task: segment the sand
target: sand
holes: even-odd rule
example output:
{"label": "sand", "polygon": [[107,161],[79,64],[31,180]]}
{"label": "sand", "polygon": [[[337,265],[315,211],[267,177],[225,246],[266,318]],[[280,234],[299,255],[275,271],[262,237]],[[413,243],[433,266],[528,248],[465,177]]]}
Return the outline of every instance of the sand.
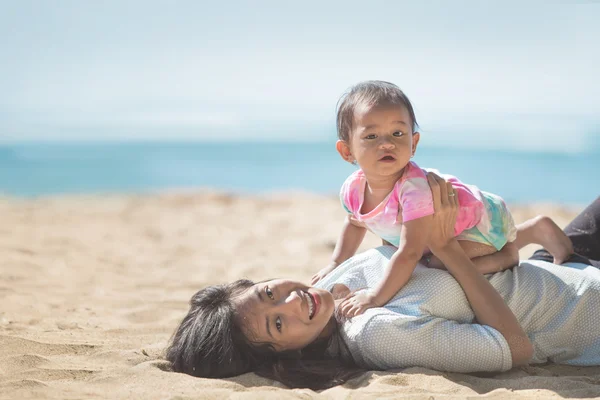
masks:
{"label": "sand", "polygon": [[[518,368],[502,374],[480,375],[445,373],[419,368],[382,372],[369,372],[345,385],[318,393],[308,390],[290,390],[277,383],[249,374],[230,379],[215,380],[195,378],[169,371],[169,364],[160,358],[172,332],[186,312],[190,296],[203,286],[244,277],[256,280],[275,277],[292,277],[305,281],[328,261],[343,217],[337,198],[300,193],[290,193],[263,197],[237,196],[205,191],[132,196],[72,196],[31,199],[0,198],[0,398],[80,399],[85,398],[128,399],[249,398],[273,399],[292,398],[493,398],[519,398],[600,397],[600,367],[578,368],[552,365]],[[510,205],[518,221],[542,213],[552,216],[563,227],[579,209],[548,205]],[[361,249],[378,245],[378,240],[369,235]],[[533,250],[525,249],[524,256]]]}

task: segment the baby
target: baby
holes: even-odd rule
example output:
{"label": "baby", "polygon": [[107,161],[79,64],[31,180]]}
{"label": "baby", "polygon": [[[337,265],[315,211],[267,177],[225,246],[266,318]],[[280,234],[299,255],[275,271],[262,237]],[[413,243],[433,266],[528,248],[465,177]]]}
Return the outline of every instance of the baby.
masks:
{"label": "baby", "polygon": [[[348,214],[332,257],[332,262],[312,277],[313,284],[322,278],[355,253],[368,230],[399,248],[391,259],[380,285],[372,292],[363,291],[348,296],[340,308],[346,316],[359,315],[367,309],[385,305],[408,281],[419,260],[430,267],[443,268],[443,264],[427,250],[427,244],[434,210],[431,192],[427,182],[426,173],[431,170],[422,169],[410,159],[415,155],[420,138],[412,105],[406,95],[395,84],[379,81],[367,81],[355,85],[341,100],[337,116],[338,140],[335,147],[344,160],[361,167],[343,183],[340,194],[342,205]],[[519,248],[532,243],[542,244],[553,256],[555,263],[560,263],[573,252],[571,241],[549,217],[538,217],[516,227],[511,215],[502,198],[462,182],[455,177],[432,170],[451,183],[459,205],[455,234],[461,246],[482,273],[496,272],[517,265]]]}

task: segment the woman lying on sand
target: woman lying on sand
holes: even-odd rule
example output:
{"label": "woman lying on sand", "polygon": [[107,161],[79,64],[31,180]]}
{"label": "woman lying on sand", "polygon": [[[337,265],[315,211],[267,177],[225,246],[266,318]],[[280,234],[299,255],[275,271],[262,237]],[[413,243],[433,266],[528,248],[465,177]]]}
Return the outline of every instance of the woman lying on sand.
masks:
{"label": "woman lying on sand", "polygon": [[383,246],[354,256],[313,287],[289,280],[275,280],[256,283],[240,280],[227,285],[209,286],[192,296],[190,310],[174,334],[166,355],[174,370],[202,377],[228,377],[251,372],[280,381],[289,386],[322,389],[342,383],[366,369],[389,369],[417,366],[456,372],[502,371],[524,364],[551,362],[574,365],[600,365],[600,270],[593,266],[600,266],[600,197],[565,229],[578,253],[561,266],[543,260],[550,255],[541,250],[515,268],[485,276],[479,273],[456,241],[453,230],[457,212],[456,196],[449,196],[449,185],[437,176],[429,175],[428,180],[433,194],[435,211],[433,232],[429,247],[447,267],[447,271],[418,266],[410,280],[384,307],[370,309],[358,317],[343,320],[335,308],[350,293],[370,288],[376,285],[384,267],[394,253],[395,247]]}

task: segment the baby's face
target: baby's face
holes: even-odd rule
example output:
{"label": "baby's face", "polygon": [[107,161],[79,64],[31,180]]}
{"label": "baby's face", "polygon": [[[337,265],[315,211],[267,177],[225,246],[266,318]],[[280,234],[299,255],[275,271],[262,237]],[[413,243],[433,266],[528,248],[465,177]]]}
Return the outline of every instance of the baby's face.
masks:
{"label": "baby's face", "polygon": [[412,132],[412,122],[407,108],[397,105],[382,105],[372,108],[358,109],[355,114],[354,125],[350,140],[350,149],[353,156],[367,177],[390,177],[400,174],[405,166],[409,163],[411,155],[415,153],[420,134]]}

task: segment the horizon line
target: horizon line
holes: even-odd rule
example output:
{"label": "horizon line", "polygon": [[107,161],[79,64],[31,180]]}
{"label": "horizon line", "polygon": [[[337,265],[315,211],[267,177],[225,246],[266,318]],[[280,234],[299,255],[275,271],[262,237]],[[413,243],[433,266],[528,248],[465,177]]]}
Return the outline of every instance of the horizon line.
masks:
{"label": "horizon line", "polygon": [[[96,138],[86,139],[24,139],[14,140],[10,139],[4,140],[0,137],[0,148],[9,148],[13,146],[36,146],[47,145],[53,147],[61,146],[112,145],[129,145],[192,144],[223,145],[227,146],[236,145],[255,145],[259,144],[270,145],[286,145],[293,144],[316,145],[334,145],[337,139],[327,139],[311,138],[299,139],[295,138],[287,139],[271,139],[267,138],[247,139],[214,140],[205,138],[153,138],[116,138],[100,139]],[[591,155],[600,154],[600,148],[590,147],[584,150],[558,150],[554,148],[539,148],[512,146],[488,146],[477,144],[473,145],[451,144],[421,143],[420,148],[436,150],[457,150],[474,151],[474,150],[504,153],[551,154],[570,155]]]}

